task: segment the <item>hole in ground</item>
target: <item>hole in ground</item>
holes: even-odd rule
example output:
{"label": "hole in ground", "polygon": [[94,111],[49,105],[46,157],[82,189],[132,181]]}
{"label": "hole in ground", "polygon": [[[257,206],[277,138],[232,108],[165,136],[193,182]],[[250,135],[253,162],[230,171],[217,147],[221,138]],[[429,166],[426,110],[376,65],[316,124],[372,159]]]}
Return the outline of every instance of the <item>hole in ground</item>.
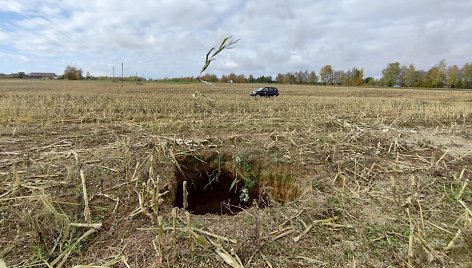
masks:
{"label": "hole in ground", "polygon": [[183,208],[183,182],[187,181],[187,201],[188,205],[187,210],[194,214],[235,214],[257,202],[259,207],[265,207],[272,201],[279,203],[293,200],[301,194],[299,188],[294,182],[293,178],[277,168],[267,175],[262,175],[256,163],[250,161],[246,158],[238,156],[234,157],[215,151],[202,151],[192,154],[180,155],[176,157],[174,196],[174,206]]}
{"label": "hole in ground", "polygon": [[230,166],[232,162],[232,157],[216,152],[203,151],[193,155],[181,155],[176,157],[177,163],[175,170],[175,201],[174,206],[181,208],[183,207],[183,182],[187,180],[187,190],[188,194],[187,198],[188,206],[187,210],[194,214],[234,214],[251,206],[254,200],[258,198],[258,190],[257,185],[253,186],[250,190],[244,190],[245,184],[243,180],[239,178]]}

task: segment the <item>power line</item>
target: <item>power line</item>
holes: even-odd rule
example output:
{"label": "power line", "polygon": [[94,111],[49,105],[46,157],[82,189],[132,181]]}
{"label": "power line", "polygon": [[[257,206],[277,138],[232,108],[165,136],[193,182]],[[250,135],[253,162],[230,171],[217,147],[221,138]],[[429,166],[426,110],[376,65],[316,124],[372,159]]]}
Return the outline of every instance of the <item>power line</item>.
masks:
{"label": "power line", "polygon": [[[36,34],[40,35],[44,33],[51,33],[53,36],[46,36],[47,42],[51,42],[59,48],[63,48],[67,45],[71,50],[74,47],[79,47],[81,44],[77,42],[75,38],[51,20],[40,13],[29,10],[21,6],[21,3],[8,0],[2,0],[0,4],[18,15],[22,18],[28,20],[31,24],[34,30],[28,32],[28,29],[22,29],[21,34],[26,38],[32,34]],[[19,34],[11,29],[4,29],[7,33],[18,38]],[[7,46],[10,48],[18,51],[17,45],[13,43]],[[11,51],[8,51],[7,48],[0,46],[0,51],[11,54]],[[35,50],[34,44],[32,44],[28,50]],[[39,22],[31,19],[38,19],[38,18],[43,19]],[[16,18],[11,21],[16,22]]]}
{"label": "power line", "polygon": [[[39,29],[35,31],[40,34],[40,31],[50,29],[50,32],[57,35],[53,37],[48,39],[55,42],[68,42],[72,45],[78,47],[83,45],[75,40],[78,40],[66,30],[62,27],[49,18],[37,11],[33,10],[30,8],[25,7],[21,1],[9,0],[4,0],[0,2],[0,5],[2,5],[13,12],[17,13],[18,15],[27,20],[32,24],[34,29]],[[19,34],[13,31],[7,31],[14,36]],[[43,20],[40,22],[33,20],[34,18],[39,18]],[[122,80],[123,78],[123,62],[122,64]],[[61,11],[65,10],[62,6]],[[59,38],[63,40],[57,40],[56,38]],[[25,35],[29,34],[25,31]],[[0,45],[0,52],[2,48]],[[113,72],[114,74],[114,67]]]}
{"label": "power line", "polygon": [[[54,28],[61,34],[66,38],[71,38],[71,37],[68,32],[65,31],[47,17],[36,11],[30,10],[32,9],[27,9],[23,8],[20,4],[11,0],[3,0],[9,3],[11,5],[17,8],[19,11],[20,16],[21,16],[27,19],[31,19],[23,14],[25,13],[32,17],[38,17],[42,19],[48,23],[46,24],[48,24]],[[42,25],[38,23],[34,23],[37,24],[35,25],[42,26]]]}
{"label": "power line", "polygon": [[38,12],[27,9],[23,7],[18,3],[11,0],[3,0],[5,1],[3,6],[7,7],[7,8],[12,10],[19,11],[17,13],[22,17],[29,20],[32,18],[41,18],[44,23],[40,23],[33,21],[29,21],[33,24],[38,28],[45,28],[46,31],[49,28],[54,30],[49,32],[58,35],[70,43],[75,45],[79,45],[74,38],[70,34],[70,33],[66,31],[51,20],[42,14]]}

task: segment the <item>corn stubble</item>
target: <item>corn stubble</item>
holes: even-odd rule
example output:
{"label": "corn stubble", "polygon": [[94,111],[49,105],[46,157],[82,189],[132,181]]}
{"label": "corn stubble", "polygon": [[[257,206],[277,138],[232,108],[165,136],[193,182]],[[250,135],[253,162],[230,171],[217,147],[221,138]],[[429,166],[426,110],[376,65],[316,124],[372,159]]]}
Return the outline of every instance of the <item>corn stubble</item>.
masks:
{"label": "corn stubble", "polygon": [[[0,81],[0,266],[13,267],[31,266],[94,267],[355,267],[467,267],[472,265],[472,189],[470,184],[472,149],[468,143],[472,128],[472,93],[462,92],[278,85],[281,97],[251,99],[247,94],[255,85],[216,84],[211,87],[203,83],[185,85],[148,83],[141,85],[129,84],[122,88],[112,82],[24,81]],[[258,160],[266,180],[261,186],[271,196],[269,205],[261,208],[257,204],[234,215],[192,215],[184,209],[173,208],[175,155],[195,153],[202,150],[216,150],[238,155],[249,155]],[[191,97],[196,90],[213,101]]]}

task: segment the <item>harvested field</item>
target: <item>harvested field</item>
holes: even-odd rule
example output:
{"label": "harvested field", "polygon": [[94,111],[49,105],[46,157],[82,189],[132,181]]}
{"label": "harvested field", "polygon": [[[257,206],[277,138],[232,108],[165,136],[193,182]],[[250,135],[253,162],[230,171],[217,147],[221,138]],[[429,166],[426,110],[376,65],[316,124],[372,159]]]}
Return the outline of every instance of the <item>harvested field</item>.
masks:
{"label": "harvested field", "polygon": [[84,81],[40,81],[0,80],[0,268],[2,258],[9,267],[72,267],[78,265],[101,265],[105,267],[472,267],[472,185],[469,181],[472,171],[472,91],[358,88],[278,85],[281,96],[274,98],[252,98],[247,95],[257,84],[172,84],[146,83],[142,85]]}

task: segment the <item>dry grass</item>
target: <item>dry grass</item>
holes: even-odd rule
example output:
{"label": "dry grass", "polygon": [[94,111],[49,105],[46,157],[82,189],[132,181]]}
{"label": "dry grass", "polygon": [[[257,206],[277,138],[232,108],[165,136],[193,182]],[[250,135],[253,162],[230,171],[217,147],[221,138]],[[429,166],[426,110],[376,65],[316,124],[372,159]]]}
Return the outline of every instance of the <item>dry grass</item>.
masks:
{"label": "dry grass", "polygon": [[[200,84],[129,84],[122,88],[110,82],[28,81],[0,80],[0,267],[3,259],[8,267],[99,265],[108,267],[317,267],[472,267],[472,186],[469,182],[471,171],[472,92],[462,91],[312,87],[281,85],[279,98],[249,98],[248,93],[255,85],[217,84],[213,86]],[[260,180],[261,193],[268,194],[270,203],[265,207],[251,206],[234,215],[191,215],[181,210],[173,210],[176,189],[175,174],[179,170],[178,159],[185,155],[198,156],[202,150],[216,152],[226,156],[226,165],[235,167],[230,173],[243,181]]]}

